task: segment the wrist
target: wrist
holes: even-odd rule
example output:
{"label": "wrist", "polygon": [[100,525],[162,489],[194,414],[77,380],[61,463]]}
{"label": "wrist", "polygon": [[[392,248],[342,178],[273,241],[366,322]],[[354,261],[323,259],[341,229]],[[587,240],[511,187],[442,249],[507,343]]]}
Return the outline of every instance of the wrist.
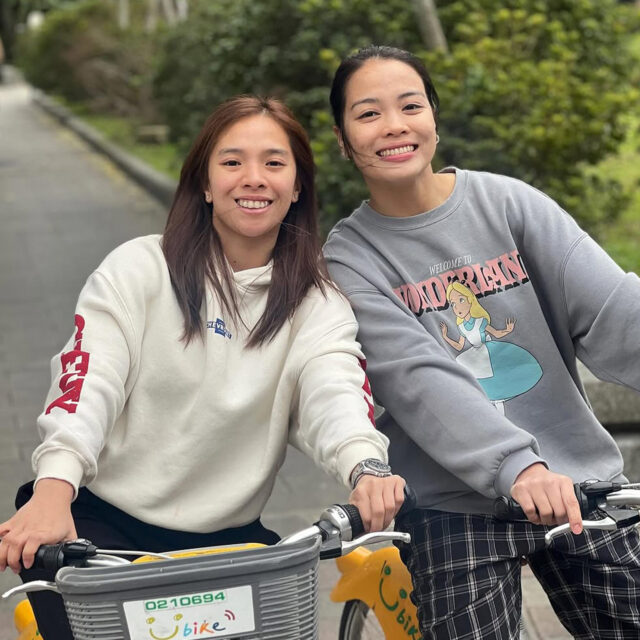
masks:
{"label": "wrist", "polygon": [[68,482],[64,480],[55,478],[41,478],[36,483],[34,487],[34,496],[42,497],[43,496],[48,499],[64,501],[70,504],[73,500],[75,491],[73,486]]}
{"label": "wrist", "polygon": [[350,475],[349,480],[352,489],[354,490],[358,482],[364,475],[369,475],[381,478],[392,476],[391,468],[389,465],[375,458],[368,458],[358,463],[353,469]]}

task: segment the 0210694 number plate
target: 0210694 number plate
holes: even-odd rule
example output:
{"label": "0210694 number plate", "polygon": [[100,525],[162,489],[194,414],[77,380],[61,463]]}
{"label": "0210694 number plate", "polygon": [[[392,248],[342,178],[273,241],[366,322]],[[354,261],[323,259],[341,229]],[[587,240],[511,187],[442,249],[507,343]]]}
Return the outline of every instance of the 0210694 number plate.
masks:
{"label": "0210694 number plate", "polygon": [[253,631],[255,627],[252,587],[247,585],[228,589],[125,602],[124,609],[128,629],[132,640],[175,640],[186,638],[193,640],[206,640]]}

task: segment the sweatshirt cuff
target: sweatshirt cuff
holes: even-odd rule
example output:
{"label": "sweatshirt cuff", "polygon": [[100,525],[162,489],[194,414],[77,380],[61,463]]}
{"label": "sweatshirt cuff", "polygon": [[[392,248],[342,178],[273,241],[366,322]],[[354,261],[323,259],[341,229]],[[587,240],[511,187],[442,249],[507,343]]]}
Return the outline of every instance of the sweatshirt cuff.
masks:
{"label": "sweatshirt cuff", "polygon": [[63,450],[58,450],[45,453],[40,456],[37,463],[37,474],[34,486],[40,480],[46,478],[50,478],[63,480],[71,484],[74,490],[73,500],[77,498],[78,489],[84,474],[84,470],[82,464],[77,456],[73,453]]}
{"label": "sweatshirt cuff", "polygon": [[526,468],[536,463],[542,463],[548,468],[547,463],[529,448],[525,448],[517,451],[507,456],[503,461],[496,476],[494,487],[498,496],[505,496],[509,497],[511,489],[518,475]]}
{"label": "sweatshirt cuff", "polygon": [[351,473],[356,465],[364,459],[373,458],[381,461],[387,464],[388,460],[387,453],[384,447],[377,447],[368,441],[356,440],[347,443],[340,448],[337,454],[337,466],[338,472],[345,486],[351,487],[349,480]]}

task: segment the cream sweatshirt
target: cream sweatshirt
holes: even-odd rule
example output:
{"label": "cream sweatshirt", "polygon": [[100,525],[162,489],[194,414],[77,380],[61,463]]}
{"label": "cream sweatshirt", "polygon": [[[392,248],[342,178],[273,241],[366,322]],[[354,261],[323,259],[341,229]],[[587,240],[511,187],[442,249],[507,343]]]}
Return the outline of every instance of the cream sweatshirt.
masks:
{"label": "cream sweatshirt", "polygon": [[245,326],[227,316],[210,290],[203,308],[206,330],[204,341],[196,337],[188,346],[180,339],[185,326],[161,248],[161,235],[137,238],[115,249],[89,278],[77,302],[74,333],[62,352],[51,360],[52,383],[38,427],[42,441],[31,459],[38,479],[46,477],[66,480],[76,488],[85,484],[93,493],[144,522],[177,530],[207,532],[245,524],[258,518],[271,492],[289,442],[311,457],[320,467],[346,484],[351,470],[362,459],[371,457],[386,460],[387,438],[373,428],[371,398],[360,347],[355,340],[357,325],[348,302],[338,292],[311,290],[290,321],[285,324],[272,341],[257,348],[245,348],[247,336],[264,311],[271,278],[271,265],[233,274]]}

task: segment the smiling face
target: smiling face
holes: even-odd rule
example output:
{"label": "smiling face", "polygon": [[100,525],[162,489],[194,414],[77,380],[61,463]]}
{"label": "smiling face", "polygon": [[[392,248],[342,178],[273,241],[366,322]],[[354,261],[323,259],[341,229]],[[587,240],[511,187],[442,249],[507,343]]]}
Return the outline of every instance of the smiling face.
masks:
{"label": "smiling face", "polygon": [[267,260],[259,260],[264,264],[269,258],[275,244],[281,223],[287,214],[292,203],[298,200],[296,181],[296,164],[287,133],[273,118],[263,113],[239,120],[225,130],[219,138],[209,158],[207,198],[213,202],[213,224],[219,236],[227,258],[252,251],[257,255],[265,255]]}
{"label": "smiling face", "polygon": [[366,62],[349,78],[345,92],[344,131],[354,152],[353,159],[360,170],[372,193],[378,189],[393,189],[410,182],[418,180],[427,172],[431,173],[431,164],[436,144],[436,127],[432,110],[426,95],[424,83],[416,71],[407,64],[398,60],[373,58]]}

